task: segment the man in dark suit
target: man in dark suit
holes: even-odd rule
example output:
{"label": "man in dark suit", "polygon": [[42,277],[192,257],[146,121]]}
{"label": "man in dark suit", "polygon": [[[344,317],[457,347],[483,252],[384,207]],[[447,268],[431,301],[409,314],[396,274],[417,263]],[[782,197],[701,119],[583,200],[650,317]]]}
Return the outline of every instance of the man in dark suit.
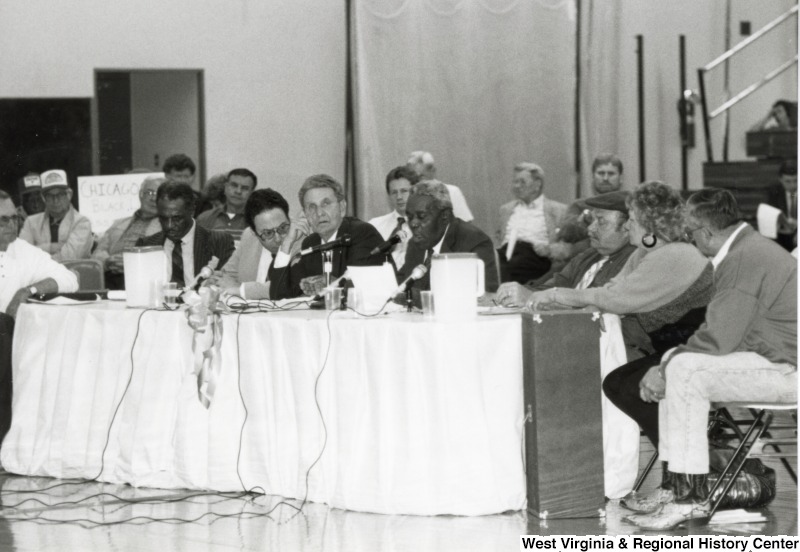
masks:
{"label": "man in dark suit", "polygon": [[137,241],[136,246],[162,246],[168,258],[168,280],[177,283],[179,289],[189,285],[200,272],[210,261],[213,256],[220,260],[216,268],[221,268],[233,254],[235,248],[232,237],[224,232],[207,230],[197,225],[193,218],[195,207],[195,196],[189,184],[167,181],[159,186],[156,199],[159,219],[162,231],[151,236],[142,238]]}
{"label": "man in dark suit", "polygon": [[[433,254],[453,252],[476,253],[483,262],[485,269],[485,291],[494,292],[499,286],[498,271],[492,241],[482,230],[454,216],[453,209],[448,190],[442,182],[429,180],[420,182],[414,186],[406,207],[406,212],[412,233],[412,237],[408,245],[404,266],[399,271],[399,279],[404,281],[419,264],[429,266]],[[426,273],[414,286],[415,290],[430,290],[430,276]]]}
{"label": "man in dark suit", "polygon": [[[346,216],[346,202],[342,185],[330,176],[321,174],[308,177],[299,191],[299,200],[313,232],[302,241],[302,249],[312,248],[349,235],[349,245],[333,248],[330,275],[331,280],[343,275],[348,266],[377,266],[383,264],[385,255],[371,255],[372,250],[384,243],[379,232],[371,225],[356,218]],[[322,252],[317,251],[304,255],[293,264],[296,256],[291,256],[291,249],[300,234],[293,224],[269,268],[270,297],[276,299],[318,294],[327,285]]]}
{"label": "man in dark suit", "polygon": [[788,159],[780,166],[778,174],[780,183],[771,187],[769,191],[770,196],[769,204],[781,210],[784,216],[780,217],[778,228],[777,243],[787,250],[792,251],[796,246],[798,208],[797,197],[797,164],[795,159]]}

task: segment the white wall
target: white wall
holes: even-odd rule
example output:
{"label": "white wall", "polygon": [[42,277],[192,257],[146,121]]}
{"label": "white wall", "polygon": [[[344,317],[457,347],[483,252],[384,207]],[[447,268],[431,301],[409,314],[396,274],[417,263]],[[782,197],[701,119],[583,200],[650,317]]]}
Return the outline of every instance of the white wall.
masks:
{"label": "white wall", "polygon": [[[132,167],[159,170],[167,156],[176,153],[184,153],[197,161],[200,157],[198,110],[198,78],[196,72],[183,71],[177,72],[161,72],[132,72],[130,81],[131,107]],[[159,164],[155,165],[155,157],[158,156]],[[199,182],[195,182],[196,186],[199,190]]]}
{"label": "white wall", "polygon": [[[679,78],[678,34],[685,34],[687,43],[687,82],[689,88],[698,89],[697,69],[723,53],[725,49],[725,1],[674,0],[667,2],[656,0],[629,1],[620,0],[621,18],[619,30],[620,54],[618,62],[618,110],[620,119],[619,152],[626,165],[628,186],[636,185],[639,174],[637,120],[635,35],[643,34],[645,43],[646,153],[647,179],[661,179],[679,188],[681,180],[681,151],[677,102],[680,93]],[[731,95],[735,94],[798,52],[796,19],[782,27],[774,36],[753,45],[730,64]],[[773,101],[780,98],[797,100],[797,74],[796,66],[731,110],[730,140],[730,160],[745,159],[744,132],[769,109]],[[754,32],[796,3],[790,0],[771,0],[767,2],[755,2],[748,0],[732,0],[731,44],[735,45],[745,37],[739,36],[739,20],[750,20]],[[702,162],[706,160],[702,122],[699,105],[697,111],[696,147],[689,154],[689,188],[702,188]],[[723,71],[721,66],[707,77],[707,95],[714,108],[724,101],[722,93]],[[715,159],[720,161],[723,136],[722,116],[712,126]]]}
{"label": "white wall", "polygon": [[[208,175],[239,166],[250,167],[259,177],[259,186],[271,186],[285,194],[294,210],[296,191],[306,176],[322,171],[342,179],[344,170],[345,10],[343,1],[297,0],[182,0],[134,2],[119,0],[25,1],[0,0],[0,98],[93,97],[94,69],[203,69],[205,73],[206,147]],[[31,36],[31,21],[38,30]]]}

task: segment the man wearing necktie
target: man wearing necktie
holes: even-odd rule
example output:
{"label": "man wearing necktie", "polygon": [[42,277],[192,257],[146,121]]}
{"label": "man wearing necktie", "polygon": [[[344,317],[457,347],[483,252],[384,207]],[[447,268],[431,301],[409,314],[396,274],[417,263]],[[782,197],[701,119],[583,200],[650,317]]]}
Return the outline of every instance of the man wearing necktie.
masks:
{"label": "man wearing necktie", "polygon": [[[498,272],[491,239],[479,228],[454,216],[448,190],[444,184],[438,181],[422,181],[414,186],[406,208],[409,224],[413,235],[409,242],[404,266],[399,270],[398,281],[404,281],[416,267],[423,263],[429,267],[432,255],[440,253],[475,253],[483,261],[485,269],[485,288],[487,292],[494,292],[499,285]],[[430,276],[428,272],[414,286],[414,291],[430,289]]]}
{"label": "man wearing necktie", "polygon": [[417,182],[418,178],[414,172],[403,165],[390,170],[386,177],[386,191],[392,211],[385,215],[374,218],[368,221],[378,230],[385,242],[400,232],[403,232],[401,241],[392,248],[391,255],[397,267],[403,267],[408,242],[411,236],[411,231],[407,221],[406,212],[406,205],[413,186]]}
{"label": "man wearing necktie", "polygon": [[[343,186],[329,175],[319,174],[307,178],[297,195],[313,233],[302,240],[301,250],[331,242],[346,235],[350,237],[350,244],[332,249],[331,280],[343,275],[348,266],[378,266],[384,263],[384,255],[373,255],[372,251],[383,243],[381,236],[373,226],[354,217],[346,216],[346,203]],[[310,296],[320,293],[326,284],[322,252],[316,251],[297,258],[293,251],[294,242],[302,235],[289,233],[282,243],[268,272],[270,283],[270,299],[280,299],[305,295]]]}
{"label": "man wearing necktie", "polygon": [[219,258],[218,268],[222,268],[234,252],[235,247],[231,235],[221,231],[209,231],[197,225],[193,218],[195,206],[195,196],[190,185],[168,181],[159,186],[156,199],[159,221],[163,230],[151,236],[138,239],[136,246],[162,245],[167,259],[169,282],[175,282],[180,289],[192,282],[197,274],[215,257]]}

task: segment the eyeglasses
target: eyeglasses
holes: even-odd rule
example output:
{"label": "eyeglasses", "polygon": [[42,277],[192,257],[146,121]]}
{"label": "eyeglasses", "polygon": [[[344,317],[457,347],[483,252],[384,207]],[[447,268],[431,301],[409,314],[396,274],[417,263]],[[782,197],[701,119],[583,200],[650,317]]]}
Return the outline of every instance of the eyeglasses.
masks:
{"label": "eyeglasses", "polygon": [[0,216],[0,227],[8,227],[16,225],[20,221],[20,217],[15,215],[13,216]]}
{"label": "eyeglasses", "polygon": [[267,241],[273,239],[276,233],[282,236],[287,235],[290,229],[290,223],[287,222],[282,224],[278,227],[274,229],[265,229],[256,235],[263,241]]}
{"label": "eyeglasses", "polygon": [[50,192],[43,194],[44,201],[56,201],[64,199],[68,195],[66,191],[59,191],[55,192]]}
{"label": "eyeglasses", "polygon": [[152,198],[158,197],[157,196],[157,191],[155,190],[143,190],[142,193],[145,197]]}

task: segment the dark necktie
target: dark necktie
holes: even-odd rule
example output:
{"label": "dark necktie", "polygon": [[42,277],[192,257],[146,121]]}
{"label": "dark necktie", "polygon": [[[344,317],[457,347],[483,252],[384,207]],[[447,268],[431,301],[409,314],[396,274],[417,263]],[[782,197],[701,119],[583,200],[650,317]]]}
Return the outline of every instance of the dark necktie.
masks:
{"label": "dark necktie", "polygon": [[50,238],[51,243],[58,243],[58,237],[59,229],[61,221],[56,221],[50,218],[50,234],[51,240]]}
{"label": "dark necktie", "polygon": [[185,287],[184,274],[184,270],[182,254],[182,245],[180,240],[173,240],[174,245],[172,253],[172,276],[170,281],[176,283],[180,289]]}
{"label": "dark necktie", "polygon": [[402,230],[403,225],[405,222],[405,218],[403,217],[397,217],[397,224],[390,234],[390,238],[391,237],[397,234],[398,232]]}

